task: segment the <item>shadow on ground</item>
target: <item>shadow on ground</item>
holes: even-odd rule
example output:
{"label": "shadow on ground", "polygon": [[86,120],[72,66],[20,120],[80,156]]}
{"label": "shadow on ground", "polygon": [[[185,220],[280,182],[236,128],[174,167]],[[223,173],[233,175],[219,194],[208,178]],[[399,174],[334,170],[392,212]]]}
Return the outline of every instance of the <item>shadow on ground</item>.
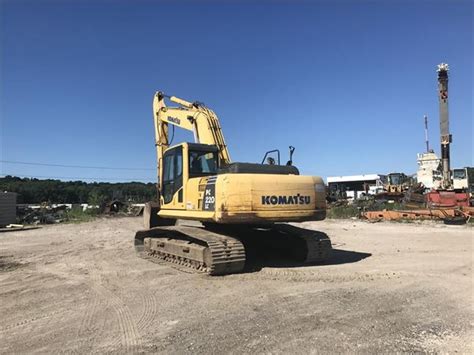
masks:
{"label": "shadow on ground", "polygon": [[338,249],[333,249],[330,258],[324,262],[316,263],[304,263],[300,261],[296,261],[287,255],[271,252],[257,253],[249,251],[247,254],[246,266],[245,267],[244,272],[255,272],[260,270],[265,267],[288,268],[292,268],[309,267],[321,265],[338,265],[358,262],[372,255],[373,254],[368,253],[353,251]]}
{"label": "shadow on ground", "polygon": [[333,249],[331,257],[327,262],[323,263],[325,265],[337,265],[341,264],[352,263],[360,261],[372,255],[371,253],[353,251],[338,249]]}
{"label": "shadow on ground", "polygon": [[23,266],[24,264],[16,262],[13,258],[14,257],[10,255],[8,256],[0,256],[0,272],[3,272],[12,271]]}
{"label": "shadow on ground", "polygon": [[[358,262],[373,255],[369,253],[334,248],[327,259],[319,262],[305,263],[295,250],[298,252],[304,250],[304,246],[300,245],[291,238],[275,243],[275,239],[268,237],[264,237],[260,236],[260,238],[244,238],[240,240],[245,244],[246,254],[246,264],[244,272],[256,272],[265,267],[286,268],[291,268],[310,267],[320,265],[339,265]],[[326,233],[313,231],[319,236],[324,236],[328,238]]]}
{"label": "shadow on ground", "polygon": [[[372,255],[368,253],[333,248],[329,255],[324,251],[330,248],[330,239],[326,233],[284,223],[267,226],[225,225],[212,224],[208,223],[205,228],[213,232],[237,239],[244,244],[246,257],[244,273],[258,272],[264,267],[287,268],[307,267],[321,265],[338,265],[358,262]],[[204,228],[200,222],[178,220],[177,225]],[[311,263],[305,262],[308,254],[318,255],[322,260]],[[313,252],[319,249],[323,252]],[[309,237],[312,242],[307,242]]]}

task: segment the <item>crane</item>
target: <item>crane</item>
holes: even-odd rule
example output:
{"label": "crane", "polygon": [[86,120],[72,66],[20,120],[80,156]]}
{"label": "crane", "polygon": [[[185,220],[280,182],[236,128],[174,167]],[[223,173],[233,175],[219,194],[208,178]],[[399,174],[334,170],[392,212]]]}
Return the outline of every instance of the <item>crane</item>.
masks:
{"label": "crane", "polygon": [[[450,145],[452,142],[452,136],[449,129],[448,93],[448,78],[449,66],[445,63],[441,63],[437,66],[438,82],[438,95],[439,107],[440,127],[441,161],[442,178],[440,188],[433,190],[426,194],[427,203],[431,206],[444,207],[468,207],[470,204],[470,196],[469,192],[456,189],[453,182],[450,165]],[[465,170],[462,174],[465,174],[469,171]]]}

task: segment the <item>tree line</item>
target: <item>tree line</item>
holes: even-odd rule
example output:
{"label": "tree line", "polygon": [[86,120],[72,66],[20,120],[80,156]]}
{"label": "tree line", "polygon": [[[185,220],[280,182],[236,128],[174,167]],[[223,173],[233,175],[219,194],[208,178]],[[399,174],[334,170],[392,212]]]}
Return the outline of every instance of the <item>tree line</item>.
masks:
{"label": "tree line", "polygon": [[17,199],[17,203],[39,204],[44,202],[49,203],[87,203],[95,205],[99,205],[116,199],[141,203],[155,199],[157,194],[156,183],[145,183],[135,182],[119,183],[97,182],[89,183],[81,181],[65,181],[50,179],[41,180],[34,178],[23,178],[12,176],[6,176],[0,179],[0,191],[14,192],[18,194]]}

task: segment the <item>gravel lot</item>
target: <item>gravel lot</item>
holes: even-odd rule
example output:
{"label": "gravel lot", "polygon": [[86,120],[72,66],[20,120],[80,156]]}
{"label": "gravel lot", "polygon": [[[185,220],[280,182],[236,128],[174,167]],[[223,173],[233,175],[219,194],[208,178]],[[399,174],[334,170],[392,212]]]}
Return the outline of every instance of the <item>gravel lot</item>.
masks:
{"label": "gravel lot", "polygon": [[133,234],[142,227],[140,218],[114,218],[79,224],[56,225],[28,231],[0,233],[0,353],[100,352],[139,353],[217,353],[400,352],[445,352],[473,353],[472,226],[447,226],[440,224],[367,223],[359,221],[328,221],[302,224],[306,227],[327,232],[336,250],[332,259],[325,265],[302,266],[260,254],[251,261],[245,273],[220,277],[212,277],[179,271],[168,265],[153,263],[136,257],[133,247]]}

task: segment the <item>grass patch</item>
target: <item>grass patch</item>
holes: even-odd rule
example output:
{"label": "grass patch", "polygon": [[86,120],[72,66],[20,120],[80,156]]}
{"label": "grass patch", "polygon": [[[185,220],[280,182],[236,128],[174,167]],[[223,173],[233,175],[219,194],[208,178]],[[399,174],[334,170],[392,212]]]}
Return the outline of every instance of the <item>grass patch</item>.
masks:
{"label": "grass patch", "polygon": [[84,211],[80,208],[76,208],[74,209],[68,210],[66,213],[67,218],[66,223],[79,223],[91,221],[95,219],[99,213],[99,209],[87,209]]}
{"label": "grass patch", "polygon": [[354,204],[350,204],[337,206],[330,206],[327,211],[327,218],[334,219],[349,219],[354,217],[359,218],[362,211],[368,211],[393,210],[402,210],[407,208],[401,203],[376,202],[372,200],[357,200]]}
{"label": "grass patch", "polygon": [[346,219],[354,217],[359,217],[360,212],[358,208],[357,207],[352,205],[347,205],[349,206],[334,206],[327,210],[327,218],[334,219]]}

